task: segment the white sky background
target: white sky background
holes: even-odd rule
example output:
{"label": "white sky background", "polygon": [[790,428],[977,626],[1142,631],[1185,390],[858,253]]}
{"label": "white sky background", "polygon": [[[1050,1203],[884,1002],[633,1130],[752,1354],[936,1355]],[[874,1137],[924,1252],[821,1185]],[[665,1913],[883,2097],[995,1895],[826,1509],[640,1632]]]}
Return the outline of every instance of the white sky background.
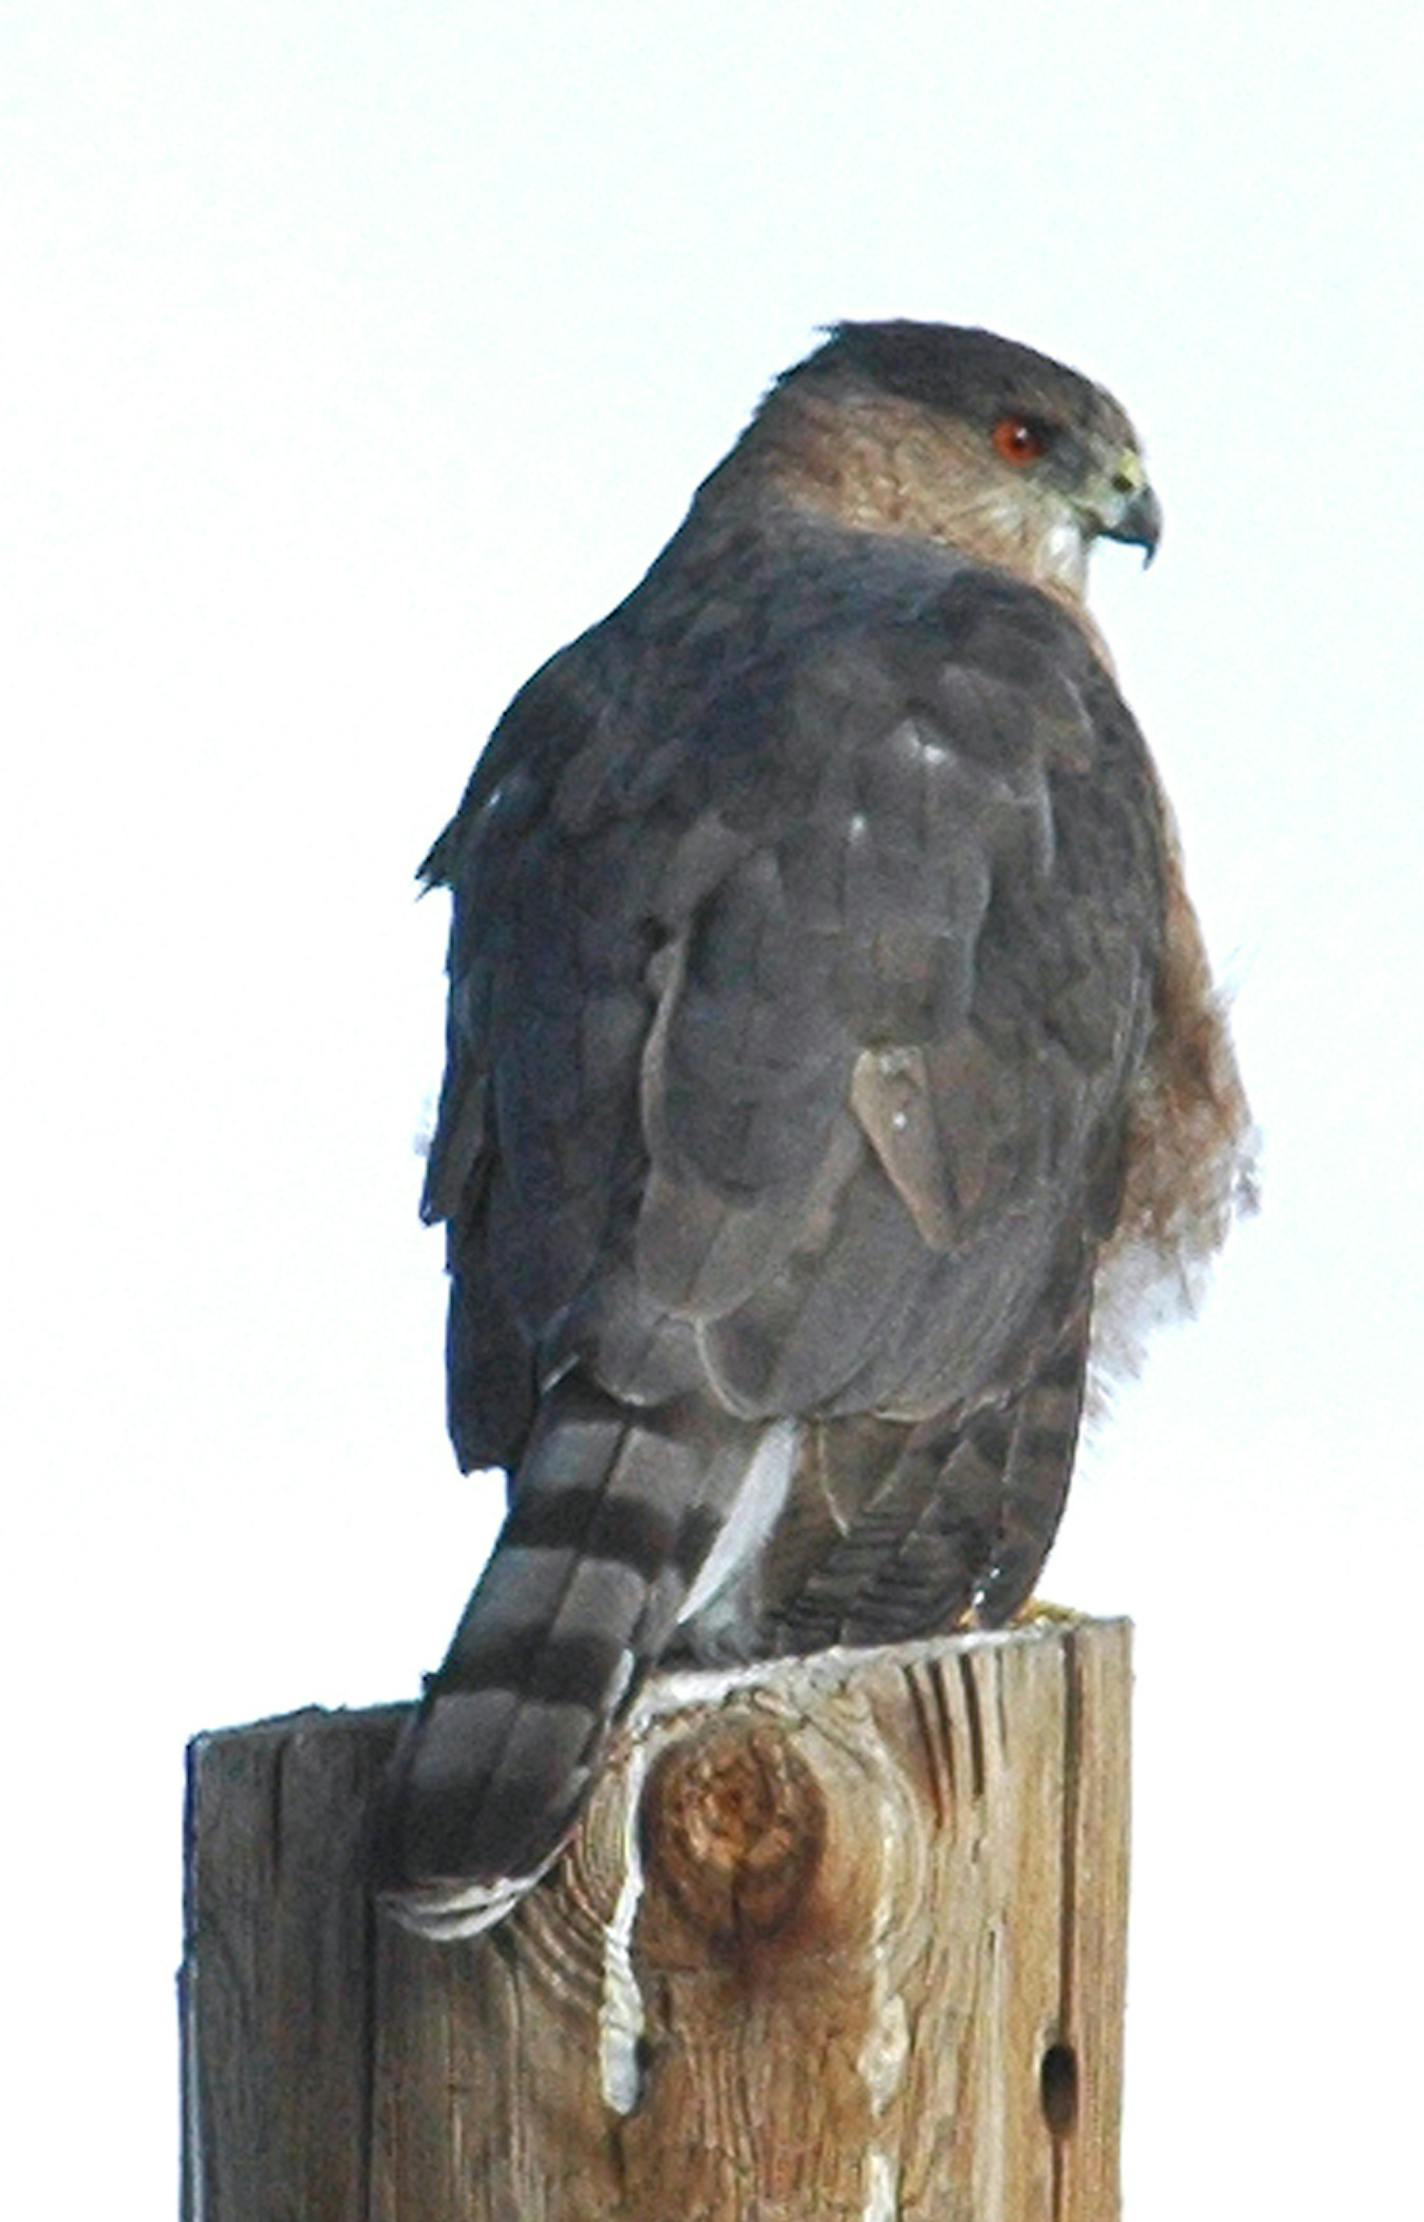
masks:
{"label": "white sky background", "polygon": [[1112,384],[1143,429],[1169,524],[1156,568],[1104,549],[1094,596],[1175,801],[1265,1139],[1266,1211],[1235,1240],[1201,1322],[1166,1336],[1082,1469],[1048,1593],[1138,1618],[1140,1658],[1127,2194],[1136,2222],[1402,2212],[1417,2181],[1417,1644],[1421,1370],[1420,367],[1415,150],[1421,89],[1413,7],[772,5],[376,5],[373,0],[199,0],[138,6],[13,1],[0,18],[4,759],[6,1330],[9,1711],[5,2011],[33,2077],[5,2146],[15,2212],[171,2212],[182,1743],[191,1731],[302,1704],[400,1697],[439,1656],[493,1527],[496,1488],[457,1476],[442,1435],[440,1237],[418,1227],[416,1142],[439,1077],[444,903],[414,904],[411,874],[516,683],[634,583],[769,380],[835,316],[905,314],[989,323]]}

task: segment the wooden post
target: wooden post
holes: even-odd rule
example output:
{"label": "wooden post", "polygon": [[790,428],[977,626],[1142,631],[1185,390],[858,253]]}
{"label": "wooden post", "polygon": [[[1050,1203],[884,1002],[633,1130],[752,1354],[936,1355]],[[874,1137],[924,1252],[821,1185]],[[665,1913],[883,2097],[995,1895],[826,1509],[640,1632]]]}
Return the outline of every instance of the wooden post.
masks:
{"label": "wooden post", "polygon": [[655,1682],[562,1863],[504,1926],[467,1944],[435,1945],[407,1934],[370,1906],[363,1880],[366,1814],[402,1713],[307,1714],[196,1739],[190,1758],[187,1948],[183,1973],[187,2222],[1004,2222],[1111,2222],[1117,2211],[1127,1865],[1128,1624],[1050,1618],[1016,1630]]}

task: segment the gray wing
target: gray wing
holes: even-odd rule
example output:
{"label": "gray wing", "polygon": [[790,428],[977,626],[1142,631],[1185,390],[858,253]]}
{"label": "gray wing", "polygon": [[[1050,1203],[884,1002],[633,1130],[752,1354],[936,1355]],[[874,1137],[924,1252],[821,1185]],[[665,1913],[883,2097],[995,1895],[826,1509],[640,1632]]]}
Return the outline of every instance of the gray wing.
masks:
{"label": "gray wing", "polygon": [[868,1411],[915,1418],[1001,1393],[1055,1345],[1082,1286],[1081,1251],[1111,1223],[1127,1090],[1148,1030],[1160,935],[1160,839],[1145,750],[1128,713],[1072,623],[1039,596],[973,570],[923,590],[808,596],[778,632],[730,608],[722,639],[626,609],[546,667],[505,719],[431,868],[454,885],[449,1060],[426,1208],[451,1223],[451,1422],[464,1464],[515,1458],[542,1383],[577,1363],[603,1388],[638,1405],[698,1392],[747,1418]]}

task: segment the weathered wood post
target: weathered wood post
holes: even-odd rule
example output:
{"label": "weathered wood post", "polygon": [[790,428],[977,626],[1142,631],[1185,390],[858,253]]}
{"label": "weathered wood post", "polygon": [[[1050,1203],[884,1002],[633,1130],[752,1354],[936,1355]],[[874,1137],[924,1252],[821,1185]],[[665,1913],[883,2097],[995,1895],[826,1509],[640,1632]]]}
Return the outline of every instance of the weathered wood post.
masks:
{"label": "weathered wood post", "polygon": [[565,1860],[504,1927],[470,1943],[438,1946],[409,1936],[372,1909],[364,1884],[366,1814],[401,1713],[309,1714],[198,1738],[191,1751],[184,2015],[187,2222],[913,2222],[1112,2222],[1117,2210],[1127,1872],[1129,1626],[1053,1617],[1019,1629],[654,1683]]}

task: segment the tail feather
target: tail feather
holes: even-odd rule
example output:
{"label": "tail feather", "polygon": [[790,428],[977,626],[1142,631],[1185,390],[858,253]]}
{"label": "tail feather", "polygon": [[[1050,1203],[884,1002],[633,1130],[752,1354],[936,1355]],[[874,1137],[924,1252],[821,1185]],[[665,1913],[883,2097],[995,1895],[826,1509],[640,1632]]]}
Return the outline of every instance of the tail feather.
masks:
{"label": "tail feather", "polygon": [[387,1902],[407,1925],[433,1936],[469,1935],[501,1918],[563,1848],[614,1731],[646,1674],[675,1636],[687,1657],[752,1656],[931,1636],[972,1615],[989,1626],[1007,1620],[1031,1591],[1064,1502],[1079,1420],[1087,1337],[1085,1306],[1048,1358],[1004,1406],[910,1424],[863,1418],[810,1424],[744,1422],[694,1398],[646,1411],[619,1403],[571,1374],[546,1396],[518,1471],[505,1527],[441,1665],[396,1749],[377,1821],[377,1869]]}
{"label": "tail feather", "polygon": [[621,1405],[571,1375],[547,1396],[517,1474],[507,1522],[441,1665],[396,1750],[378,1823],[378,1867],[386,1900],[407,1924],[440,1935],[469,1933],[495,1920],[555,1857],[572,1826],[612,1732],[646,1672],[663,1650],[757,1447],[759,1430],[689,1400],[648,1412]]}

